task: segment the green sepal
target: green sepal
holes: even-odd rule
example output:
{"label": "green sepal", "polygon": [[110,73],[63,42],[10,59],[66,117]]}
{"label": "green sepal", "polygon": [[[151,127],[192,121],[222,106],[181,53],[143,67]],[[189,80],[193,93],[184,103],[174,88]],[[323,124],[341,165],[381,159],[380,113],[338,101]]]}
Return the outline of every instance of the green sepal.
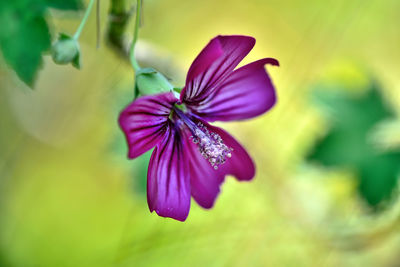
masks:
{"label": "green sepal", "polygon": [[136,85],[141,95],[150,95],[157,94],[165,92],[172,92],[174,88],[169,82],[167,78],[155,69],[151,68],[145,68],[139,69],[136,73]]}
{"label": "green sepal", "polygon": [[134,93],[134,99],[138,98],[140,95],[140,93],[137,85],[135,82]]}
{"label": "green sepal", "polygon": [[155,74],[158,72],[153,68],[149,67],[147,68],[142,68],[140,69],[136,72],[136,76],[143,74]]}
{"label": "green sepal", "polygon": [[183,88],[174,87],[173,90],[178,93],[180,94]]}
{"label": "green sepal", "polygon": [[78,53],[71,63],[72,63],[72,66],[79,70],[81,69],[80,53]]}
{"label": "green sepal", "polygon": [[74,39],[72,37],[67,34],[63,33],[59,33],[59,37],[58,40],[63,40]]}

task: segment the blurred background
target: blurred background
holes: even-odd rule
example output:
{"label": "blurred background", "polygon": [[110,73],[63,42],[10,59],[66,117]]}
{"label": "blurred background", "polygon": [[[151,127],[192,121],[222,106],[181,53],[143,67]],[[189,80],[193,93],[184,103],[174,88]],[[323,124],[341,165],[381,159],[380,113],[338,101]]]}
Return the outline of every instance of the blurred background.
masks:
{"label": "blurred background", "polygon": [[[251,183],[241,183],[228,176],[214,208],[210,210],[201,209],[193,201],[188,219],[184,223],[149,214],[146,198],[146,177],[149,154],[129,162],[124,137],[117,123],[118,114],[133,98],[133,71],[125,59],[102,40],[100,48],[96,50],[96,19],[94,11],[80,37],[82,67],[80,71],[69,65],[57,66],[46,52],[32,90],[15,73],[5,47],[15,24],[2,24],[2,53],[0,67],[0,266],[400,266],[400,202],[397,184],[400,161],[400,74],[400,0],[320,0],[176,1],[144,0],[142,25],[137,53],[142,64],[152,66],[167,74],[177,86],[182,86],[186,72],[192,61],[211,38],[219,34],[240,34],[254,36],[258,42],[241,65],[265,57],[273,57],[280,61],[281,67],[267,67],[278,92],[278,104],[265,115],[248,121],[219,124],[235,136],[249,151],[257,164],[257,175]],[[49,8],[44,13],[54,43],[58,32],[73,34],[78,26],[84,12]],[[107,39],[111,1],[101,0],[101,30],[103,39]],[[28,39],[34,28],[27,24],[24,28],[26,40],[18,45],[24,50],[34,49],[35,39]],[[3,2],[0,6],[3,20],[11,12]],[[36,59],[25,57],[16,66],[23,66]],[[128,10],[135,6],[134,0],[125,2],[123,8]],[[126,34],[129,41],[134,26],[129,23]],[[28,15],[33,9],[26,8],[18,11]],[[25,3],[29,0],[19,0],[11,3]]]}

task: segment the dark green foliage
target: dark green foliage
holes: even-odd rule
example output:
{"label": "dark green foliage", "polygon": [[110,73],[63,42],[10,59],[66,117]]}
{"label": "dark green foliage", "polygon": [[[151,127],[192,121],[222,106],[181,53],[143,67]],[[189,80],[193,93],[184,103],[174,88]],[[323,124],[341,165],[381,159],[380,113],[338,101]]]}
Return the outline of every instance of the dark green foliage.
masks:
{"label": "dark green foliage", "polygon": [[68,10],[75,10],[81,6],[80,1],[76,0],[14,0],[12,1],[0,1],[0,46],[4,60],[13,68],[21,80],[32,87],[34,83],[37,71],[40,67],[42,63],[42,54],[50,49],[51,39],[48,25],[45,18],[47,8],[51,7]]}
{"label": "dark green foliage", "polygon": [[389,198],[397,183],[397,179],[400,169],[400,152],[385,152],[381,151],[373,144],[369,138],[371,132],[377,123],[393,117],[394,115],[389,108],[385,106],[376,85],[373,85],[365,94],[356,96],[342,93],[330,94],[326,93],[318,95],[318,99],[323,101],[324,107],[328,109],[329,120],[331,127],[326,136],[318,142],[313,151],[308,158],[309,160],[316,161],[328,167],[344,167],[355,171],[360,180],[359,187],[359,191],[362,197],[372,206],[376,206],[384,200]]}
{"label": "dark green foliage", "polygon": [[78,10],[83,8],[83,5],[81,0],[45,0],[46,3],[48,7],[64,10]]}

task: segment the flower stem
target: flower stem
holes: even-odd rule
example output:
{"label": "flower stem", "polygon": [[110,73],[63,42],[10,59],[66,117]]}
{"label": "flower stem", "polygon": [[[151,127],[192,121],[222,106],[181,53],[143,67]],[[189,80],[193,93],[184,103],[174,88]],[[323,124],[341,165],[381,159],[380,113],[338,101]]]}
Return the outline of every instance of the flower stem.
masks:
{"label": "flower stem", "polygon": [[135,25],[133,38],[130,49],[130,61],[135,71],[139,70],[140,68],[140,67],[135,57],[135,53],[134,52],[136,43],[138,36],[139,29],[140,25],[141,13],[141,0],[137,0],[136,13]]}
{"label": "flower stem", "polygon": [[83,18],[80,24],[73,37],[76,40],[78,40],[81,33],[83,29],[90,14],[92,8],[94,4],[95,0],[90,0],[89,4],[86,10]]}

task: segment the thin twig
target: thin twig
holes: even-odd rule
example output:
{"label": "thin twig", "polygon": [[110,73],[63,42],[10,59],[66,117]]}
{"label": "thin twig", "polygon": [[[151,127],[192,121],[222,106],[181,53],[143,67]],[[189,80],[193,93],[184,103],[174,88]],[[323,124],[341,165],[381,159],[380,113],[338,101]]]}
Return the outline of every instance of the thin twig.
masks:
{"label": "thin twig", "polygon": [[100,20],[101,22],[100,13],[100,0],[97,0],[96,9],[96,40],[97,38],[96,45],[97,50],[100,46],[101,38],[101,29]]}

